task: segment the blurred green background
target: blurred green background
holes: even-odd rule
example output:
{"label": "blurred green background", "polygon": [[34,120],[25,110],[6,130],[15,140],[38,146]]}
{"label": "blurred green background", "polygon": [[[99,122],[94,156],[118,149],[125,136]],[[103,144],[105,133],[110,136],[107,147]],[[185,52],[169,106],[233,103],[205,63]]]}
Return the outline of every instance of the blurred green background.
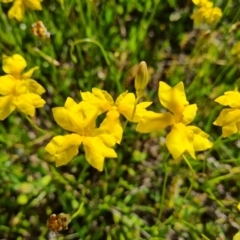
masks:
{"label": "blurred green background", "polygon": [[[116,146],[118,159],[106,159],[104,172],[98,172],[86,162],[83,150],[68,165],[56,168],[43,149],[53,136],[36,131],[22,115],[15,111],[10,117],[0,123],[0,239],[49,239],[54,237],[60,239],[107,240],[160,239],[231,239],[240,227],[240,214],[236,206],[240,200],[239,189],[240,156],[238,134],[216,143],[212,150],[197,154],[197,160],[189,160],[198,178],[193,179],[188,167],[183,161],[175,162],[168,153],[165,146],[166,132],[147,134],[136,133],[134,124],[128,124],[121,145]],[[198,105],[198,111],[194,123],[208,133],[213,143],[221,134],[221,128],[211,125],[223,108],[213,100],[225,92],[239,86],[240,76],[239,56],[231,52],[232,47],[240,40],[240,7],[236,0],[213,2],[223,10],[223,18],[214,28],[205,24],[198,28],[194,27],[190,17],[195,8],[192,1],[128,0],[88,0],[84,1],[72,0],[64,1],[44,0],[42,3],[43,11],[27,11],[22,22],[7,18],[7,13],[12,3],[0,3],[0,56],[5,55],[21,54],[27,60],[28,68],[40,66],[33,76],[47,91],[43,96],[47,103],[44,109],[38,110],[34,122],[44,130],[58,134],[67,133],[54,122],[51,111],[51,107],[62,106],[68,96],[80,101],[79,91],[90,91],[94,86],[108,91],[115,98],[125,90],[134,91],[134,80],[138,64],[143,59],[149,66],[150,80],[146,93],[145,99],[154,103],[149,109],[159,112],[163,110],[159,103],[157,95],[159,80],[164,81],[173,86],[183,80],[188,101]],[[77,215],[69,225],[68,230],[60,232],[57,236],[51,233],[46,226],[47,220],[52,213],[66,213],[72,215],[78,211]],[[46,41],[38,38],[31,33],[31,25],[38,20],[42,20],[52,37]],[[73,49],[73,43],[80,42]],[[5,75],[1,68],[0,75]]]}

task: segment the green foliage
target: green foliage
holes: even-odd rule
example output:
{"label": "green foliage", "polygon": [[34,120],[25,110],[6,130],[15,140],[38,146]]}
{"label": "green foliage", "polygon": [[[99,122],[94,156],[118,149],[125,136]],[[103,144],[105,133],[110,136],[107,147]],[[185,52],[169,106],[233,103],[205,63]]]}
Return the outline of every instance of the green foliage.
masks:
{"label": "green foliage", "polygon": [[[240,200],[238,179],[240,170],[239,135],[235,135],[225,139],[218,139],[222,130],[212,124],[222,108],[213,100],[225,92],[239,86],[239,59],[231,54],[232,47],[239,39],[240,33],[238,20],[240,15],[238,4],[233,1],[221,1],[223,14],[222,20],[215,26],[204,25],[198,29],[194,28],[190,17],[194,8],[191,1],[137,1],[115,0],[103,1],[44,1],[42,3],[43,11],[27,11],[22,22],[6,18],[10,4],[0,3],[0,56],[18,53],[25,57],[29,68],[39,66],[33,77],[47,90],[43,97],[47,103],[44,109],[39,109],[33,121],[46,132],[40,132],[31,125],[28,120],[15,111],[10,117],[0,123],[0,176],[1,182],[0,197],[0,237],[7,239],[49,239],[49,230],[46,226],[47,220],[52,213],[66,213],[74,216],[67,231],[61,231],[57,239],[116,240],[149,239],[153,240],[170,239],[232,239],[240,227],[240,214],[236,206]],[[158,112],[162,110],[157,100],[158,80],[164,81],[173,86],[180,81],[184,82],[188,101],[199,105],[195,123],[210,135],[214,145],[212,149],[197,155],[197,160],[187,158],[194,171],[194,176],[185,161],[177,161],[172,159],[164,146],[166,133],[139,134],[134,131],[134,126],[127,125],[122,143],[116,147],[118,158],[105,160],[105,170],[101,173],[89,166],[81,148],[80,154],[67,165],[57,168],[43,149],[52,136],[64,132],[55,124],[50,108],[63,105],[68,96],[80,101],[79,91],[90,91],[94,86],[108,91],[115,98],[126,89],[133,92],[137,65],[142,60],[146,61],[149,67],[150,81],[144,98],[155,104],[148,108]],[[51,34],[51,39],[42,40],[31,33],[31,25],[40,19]],[[0,68],[0,75],[4,74]]]}

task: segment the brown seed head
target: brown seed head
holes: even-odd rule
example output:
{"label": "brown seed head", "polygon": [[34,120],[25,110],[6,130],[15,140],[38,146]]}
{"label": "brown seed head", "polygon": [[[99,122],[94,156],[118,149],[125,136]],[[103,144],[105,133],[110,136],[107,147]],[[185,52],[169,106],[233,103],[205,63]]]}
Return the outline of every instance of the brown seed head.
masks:
{"label": "brown seed head", "polygon": [[69,214],[61,213],[59,214],[52,214],[47,221],[47,227],[54,232],[58,232],[59,231],[68,229],[68,224],[70,223],[71,219]]}

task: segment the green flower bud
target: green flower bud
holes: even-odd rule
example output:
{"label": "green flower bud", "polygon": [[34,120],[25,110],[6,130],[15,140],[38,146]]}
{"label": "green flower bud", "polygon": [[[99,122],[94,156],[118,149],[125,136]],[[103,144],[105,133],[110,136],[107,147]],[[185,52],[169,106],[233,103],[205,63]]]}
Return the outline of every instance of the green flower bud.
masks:
{"label": "green flower bud", "polygon": [[135,80],[135,86],[137,98],[141,98],[143,96],[144,92],[145,89],[148,83],[149,79],[149,77],[147,65],[145,61],[141,61],[138,68],[137,74]]}

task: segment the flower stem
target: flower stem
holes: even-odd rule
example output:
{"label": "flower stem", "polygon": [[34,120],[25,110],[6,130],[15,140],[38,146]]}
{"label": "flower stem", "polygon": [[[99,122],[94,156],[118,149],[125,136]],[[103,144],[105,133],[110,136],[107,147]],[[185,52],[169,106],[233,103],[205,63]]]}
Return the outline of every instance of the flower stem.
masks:
{"label": "flower stem", "polygon": [[210,240],[207,236],[200,232],[195,226],[184,220],[178,220],[190,228],[195,231],[202,236],[202,238],[206,240]]}
{"label": "flower stem", "polygon": [[193,182],[195,178],[196,178],[195,173],[190,163],[184,154],[182,155],[190,170],[192,175],[192,179],[190,181],[191,183],[189,188],[187,192],[184,197],[184,200],[187,198],[191,191],[193,187]]}
{"label": "flower stem", "polygon": [[104,195],[105,197],[107,195],[108,189],[108,181],[109,177],[108,172],[106,164],[104,167],[105,177],[105,182],[103,187]]}
{"label": "flower stem", "polygon": [[163,208],[165,199],[166,187],[168,175],[167,162],[168,156],[169,158],[169,153],[167,154],[166,155],[163,160],[164,171],[165,173],[163,184],[163,186],[161,198],[160,209],[157,220],[160,221],[162,217],[163,212]]}
{"label": "flower stem", "polygon": [[182,155],[190,170],[193,178],[197,178],[195,176],[195,173],[190,163],[184,154]]}
{"label": "flower stem", "polygon": [[80,43],[92,43],[98,46],[102,52],[103,55],[107,64],[110,65],[110,62],[105,51],[103,47],[98,41],[88,38],[83,38],[85,39],[79,39],[70,44],[70,53],[71,57],[74,62],[77,62],[76,58],[73,54],[73,52],[74,46]]}
{"label": "flower stem", "polygon": [[78,210],[71,216],[71,219],[73,219],[79,215],[80,215],[84,206],[84,202],[82,202],[79,206]]}
{"label": "flower stem", "polygon": [[28,122],[30,123],[33,128],[40,132],[44,134],[49,133],[49,132],[44,130],[39,127],[33,122],[31,118],[30,118],[26,115],[24,115]]}
{"label": "flower stem", "polygon": [[131,119],[133,120],[136,110],[137,104],[140,99],[140,97],[137,97],[135,101],[133,110]]}

